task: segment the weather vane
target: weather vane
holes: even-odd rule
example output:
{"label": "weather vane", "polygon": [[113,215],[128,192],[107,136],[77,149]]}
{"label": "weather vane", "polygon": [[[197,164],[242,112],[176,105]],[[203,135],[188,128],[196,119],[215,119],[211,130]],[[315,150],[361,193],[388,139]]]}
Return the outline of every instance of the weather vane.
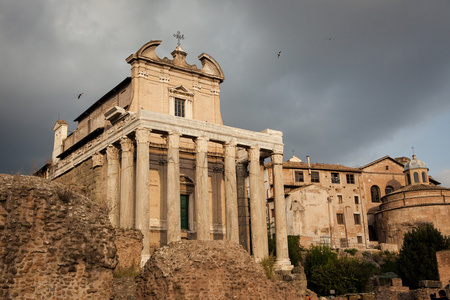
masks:
{"label": "weather vane", "polygon": [[180,40],[184,40],[184,34],[181,34],[180,31],[177,31],[177,33],[172,35],[174,36],[174,37],[178,39],[178,41],[177,45],[180,46],[181,46],[180,44]]}

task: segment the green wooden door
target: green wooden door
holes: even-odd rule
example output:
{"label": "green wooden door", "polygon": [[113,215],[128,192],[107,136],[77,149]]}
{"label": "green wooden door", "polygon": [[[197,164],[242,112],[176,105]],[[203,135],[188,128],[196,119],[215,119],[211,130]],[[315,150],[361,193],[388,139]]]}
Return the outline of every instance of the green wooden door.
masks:
{"label": "green wooden door", "polygon": [[189,206],[188,195],[180,195],[180,209],[181,225],[181,229],[189,230]]}

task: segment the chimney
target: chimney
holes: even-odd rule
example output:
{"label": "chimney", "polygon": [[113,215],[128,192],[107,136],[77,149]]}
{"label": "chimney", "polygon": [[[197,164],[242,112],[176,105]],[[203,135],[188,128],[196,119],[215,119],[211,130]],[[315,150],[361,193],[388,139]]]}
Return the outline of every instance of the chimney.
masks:
{"label": "chimney", "polygon": [[311,167],[310,160],[310,156],[307,156],[307,162],[308,170],[308,174],[311,175]]}

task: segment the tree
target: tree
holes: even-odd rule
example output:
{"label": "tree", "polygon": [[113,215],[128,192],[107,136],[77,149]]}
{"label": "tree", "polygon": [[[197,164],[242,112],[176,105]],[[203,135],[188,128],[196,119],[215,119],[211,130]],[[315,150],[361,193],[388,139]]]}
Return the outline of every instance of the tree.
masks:
{"label": "tree", "polygon": [[404,284],[412,289],[416,289],[420,280],[439,280],[436,256],[436,252],[441,250],[450,249],[450,238],[443,236],[439,230],[435,229],[432,224],[427,223],[420,225],[409,232],[405,233],[403,245],[399,253],[398,262],[398,268],[399,274],[402,279]]}

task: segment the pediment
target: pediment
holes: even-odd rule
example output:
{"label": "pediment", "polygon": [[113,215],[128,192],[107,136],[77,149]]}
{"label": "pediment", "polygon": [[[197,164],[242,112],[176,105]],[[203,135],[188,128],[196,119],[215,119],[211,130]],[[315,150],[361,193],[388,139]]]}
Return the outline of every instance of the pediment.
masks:
{"label": "pediment", "polygon": [[185,95],[192,96],[193,96],[193,92],[189,90],[185,87],[182,85],[179,86],[170,88],[169,87],[169,91],[172,93]]}

